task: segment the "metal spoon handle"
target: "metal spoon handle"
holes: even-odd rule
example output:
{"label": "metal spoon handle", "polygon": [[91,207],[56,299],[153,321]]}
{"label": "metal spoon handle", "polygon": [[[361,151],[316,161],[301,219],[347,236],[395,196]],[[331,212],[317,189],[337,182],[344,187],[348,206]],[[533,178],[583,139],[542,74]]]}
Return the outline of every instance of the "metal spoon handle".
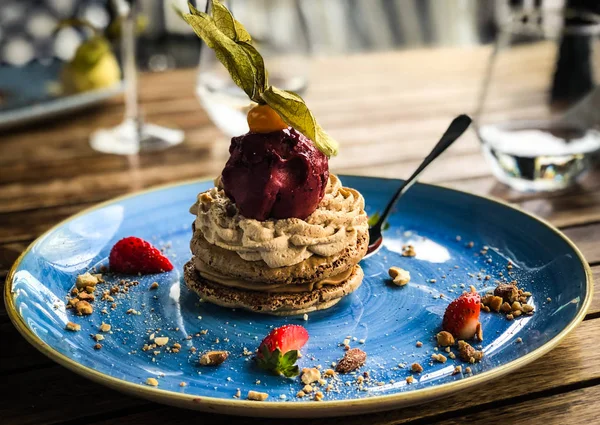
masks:
{"label": "metal spoon handle", "polygon": [[373,228],[380,229],[395,205],[400,198],[417,180],[419,176],[425,169],[432,162],[458,139],[468,128],[472,121],[470,117],[463,114],[454,119],[446,131],[432,150],[416,170],[399,188],[384,210],[379,219]]}

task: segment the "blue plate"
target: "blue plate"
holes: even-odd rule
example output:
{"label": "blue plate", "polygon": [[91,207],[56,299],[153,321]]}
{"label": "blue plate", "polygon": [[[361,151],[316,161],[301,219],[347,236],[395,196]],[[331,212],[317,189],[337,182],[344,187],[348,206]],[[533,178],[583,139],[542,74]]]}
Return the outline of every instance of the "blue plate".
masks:
{"label": "blue plate", "polygon": [[[5,296],[11,320],[30,343],[57,362],[89,378],[122,391],[172,405],[239,415],[290,417],[340,415],[397,408],[449,394],[505,374],[542,356],[559,343],[583,318],[592,298],[591,271],[578,249],[558,230],[530,215],[496,201],[430,185],[418,184],[407,194],[391,218],[382,250],[362,262],[366,277],[360,289],[329,310],[309,314],[307,322],[301,316],[282,318],[235,311],[200,302],[182,283],[182,266],[190,258],[189,243],[193,218],[187,211],[198,193],[212,186],[210,181],[178,184],[125,197],[99,205],[59,224],[33,243],[15,264],[7,280]],[[493,288],[500,272],[507,277],[509,260],[513,265],[510,277],[531,293],[536,314],[510,321],[499,314],[482,313],[484,361],[473,365],[450,359],[445,363],[431,363],[435,340],[447,304],[471,284],[482,293]],[[93,315],[79,318],[65,308],[65,298],[77,275],[105,263],[113,243],[130,234],[142,237],[165,249],[176,268],[170,273],[140,277],[126,297],[116,296],[116,309],[111,311],[109,302],[96,300]],[[341,342],[347,337],[368,354],[367,363],[358,374],[340,376],[321,403],[295,397],[302,386],[299,380],[271,376],[258,369],[243,348],[253,351],[271,328],[288,323],[303,324],[311,335],[299,366],[328,368],[345,354]],[[401,181],[347,176],[341,181],[363,192],[370,212],[380,210]],[[169,344],[181,343],[180,353],[142,351],[150,333],[169,337]],[[198,367],[198,353],[216,349],[230,351],[230,358],[218,368]],[[386,273],[391,265],[410,270],[412,281],[404,287],[391,286]],[[102,321],[112,326],[98,351],[90,334],[96,334]],[[411,385],[406,382],[412,363],[420,363],[424,369]],[[266,402],[244,400],[249,390],[269,393]],[[417,254],[414,258],[401,256],[403,244],[413,244]],[[81,324],[81,333],[65,331],[68,320]],[[356,378],[364,371],[370,371],[370,379],[359,385]],[[144,385],[148,377],[158,378],[159,387]],[[456,365],[464,367],[462,373],[453,374]],[[155,290],[148,289],[155,280],[160,286]],[[126,314],[131,308],[142,314]],[[239,387],[241,399],[233,398]],[[106,275],[108,282],[120,280]],[[470,365],[473,374],[463,372]],[[480,253],[488,245],[487,255]]]}

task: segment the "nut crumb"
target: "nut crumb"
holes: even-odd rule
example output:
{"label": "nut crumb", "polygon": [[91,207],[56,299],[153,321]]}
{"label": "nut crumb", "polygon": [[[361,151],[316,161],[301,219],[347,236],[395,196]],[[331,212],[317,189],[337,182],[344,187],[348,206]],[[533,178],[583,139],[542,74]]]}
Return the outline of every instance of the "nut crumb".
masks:
{"label": "nut crumb", "polygon": [[187,383],[182,381],[182,382],[179,383],[180,388],[181,387],[183,387],[187,386]]}
{"label": "nut crumb", "polygon": [[314,368],[304,368],[302,371],[301,381],[305,384],[310,384],[321,379],[321,373],[318,369]]}
{"label": "nut crumb", "polygon": [[416,251],[415,251],[413,246],[411,245],[407,245],[402,247],[402,255],[405,257],[415,257],[416,255]]}
{"label": "nut crumb", "polygon": [[314,396],[314,400],[316,401],[320,401],[322,400],[324,396],[322,392],[321,391],[317,391]]}
{"label": "nut crumb", "polygon": [[398,286],[403,286],[409,283],[411,278],[409,272],[401,268],[395,266],[388,269],[388,273],[391,278],[393,283]]}
{"label": "nut crumb", "polygon": [[436,336],[437,344],[444,347],[448,347],[454,345],[455,341],[454,337],[453,336],[450,332],[444,331],[440,331]]}
{"label": "nut crumb", "polygon": [[101,332],[107,333],[105,332],[110,332],[111,328],[111,325],[103,322],[102,323],[99,328]]}
{"label": "nut crumb", "polygon": [[453,375],[459,374],[462,373],[462,366],[458,365],[454,368],[454,370],[452,374]]}
{"label": "nut crumb", "polygon": [[351,372],[361,367],[366,361],[367,356],[365,352],[357,348],[355,348],[347,351],[342,359],[338,363],[336,366],[335,371],[343,374]]}
{"label": "nut crumb", "polygon": [[416,347],[420,348],[421,346],[422,348],[423,343],[421,341],[417,341],[416,343]]}
{"label": "nut crumb", "polygon": [[150,285],[150,289],[153,290],[159,288],[159,286],[158,282],[154,282]]}
{"label": "nut crumb", "polygon": [[302,389],[302,391],[307,394],[308,394],[313,392],[313,388],[312,386],[307,384]]}
{"label": "nut crumb", "polygon": [[406,379],[407,384],[412,384],[414,382],[414,378],[411,374],[411,376],[408,376]]}
{"label": "nut crumb", "polygon": [[463,361],[472,363],[479,362],[483,357],[483,352],[475,350],[471,345],[464,341],[458,341],[459,355]]}
{"label": "nut crumb", "polygon": [[413,363],[411,366],[411,371],[415,373],[420,373],[424,370],[422,366],[418,363]]}
{"label": "nut crumb", "polygon": [[210,351],[201,355],[199,362],[201,366],[217,366],[223,363],[228,357],[229,353],[226,351]]}
{"label": "nut crumb", "polygon": [[470,367],[466,367],[465,369],[465,373],[467,374],[471,374],[472,372],[471,368]]}
{"label": "nut crumb", "polygon": [[147,378],[146,383],[146,385],[153,386],[155,387],[159,385],[158,380],[154,378],[150,377],[151,378]]}
{"label": "nut crumb", "polygon": [[305,396],[306,394],[301,390],[297,392],[296,396],[297,398],[301,398]]}
{"label": "nut crumb", "polygon": [[76,288],[80,290],[84,290],[85,288],[89,286],[93,286],[97,285],[99,281],[97,277],[93,275],[88,272],[85,273],[77,276],[76,281]]}
{"label": "nut crumb", "polygon": [[327,369],[324,371],[324,375],[327,376],[332,377],[336,375],[336,372],[332,369]]}
{"label": "nut crumb", "polygon": [[482,327],[480,322],[478,322],[476,328],[476,332],[475,336],[478,341],[483,341],[483,334]]}
{"label": "nut crumb", "polygon": [[259,401],[263,401],[267,399],[269,395],[266,393],[254,391],[252,391],[252,390],[248,392],[247,398],[248,400]]}
{"label": "nut crumb", "polygon": [[93,307],[86,301],[79,301],[75,303],[75,308],[77,315],[91,315],[93,312]]}
{"label": "nut crumb", "polygon": [[309,317],[308,314],[305,313],[303,316],[303,320],[306,321],[308,321]]}
{"label": "nut crumb", "polygon": [[522,343],[522,339],[523,338],[519,337],[516,339],[516,343]]}
{"label": "nut crumb", "polygon": [[447,359],[443,354],[434,354],[431,356],[432,360],[442,363],[446,363]]}
{"label": "nut crumb", "polygon": [[169,339],[168,337],[158,337],[154,338],[154,343],[158,346],[164,346],[168,343]]}
{"label": "nut crumb", "polygon": [[102,345],[98,343],[96,344],[92,347],[96,350],[100,350],[102,347]]}
{"label": "nut crumb", "polygon": [[67,322],[65,329],[70,331],[77,332],[81,330],[81,326],[78,324],[71,322]]}
{"label": "nut crumb", "polygon": [[506,319],[510,321],[514,319],[514,315],[512,314],[507,314],[506,317]]}

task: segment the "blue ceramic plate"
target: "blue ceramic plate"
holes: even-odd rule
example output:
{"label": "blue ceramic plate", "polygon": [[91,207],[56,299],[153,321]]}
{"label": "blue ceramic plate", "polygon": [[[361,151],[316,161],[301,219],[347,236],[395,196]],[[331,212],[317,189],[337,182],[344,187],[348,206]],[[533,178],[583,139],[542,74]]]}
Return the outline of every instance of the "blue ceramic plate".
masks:
{"label": "blue ceramic plate", "polygon": [[[10,316],[21,333],[38,349],[57,362],[89,378],[119,390],[164,403],[195,409],[254,416],[313,416],[342,415],[396,408],[449,394],[510,372],[536,359],[554,348],[583,318],[592,298],[591,273],[580,252],[563,234],[538,219],[500,202],[430,185],[417,185],[405,196],[390,221],[382,250],[362,262],[366,277],[360,289],[329,310],[312,313],[305,322],[302,316],[283,318],[252,314],[203,303],[182,284],[182,266],[190,258],[189,243],[193,218],[188,211],[197,194],[213,185],[208,180],[160,188],[105,203],[63,222],[35,241],[16,263],[7,280],[5,295]],[[471,284],[482,293],[494,287],[500,272],[507,276],[509,259],[514,264],[511,278],[533,294],[530,303],[535,306],[536,314],[510,321],[499,314],[482,313],[484,360],[471,366],[472,374],[453,374],[455,365],[470,366],[453,359],[443,364],[430,362],[445,306]],[[287,323],[303,324],[311,335],[299,366],[327,368],[343,356],[342,340],[350,336],[351,345],[368,352],[367,364],[359,372],[370,371],[370,379],[359,386],[356,375],[342,375],[321,403],[295,397],[302,386],[299,380],[271,376],[258,369],[243,348],[253,351],[271,328]],[[73,285],[76,275],[106,263],[111,246],[118,240],[131,234],[142,237],[165,249],[176,268],[170,273],[140,277],[127,296],[116,299],[117,308],[111,311],[109,302],[96,300],[93,316],[77,317],[64,307],[65,296]],[[347,176],[341,181],[363,192],[370,212],[380,210],[401,181]],[[230,351],[228,361],[216,369],[198,367],[198,353],[215,349]],[[180,353],[142,351],[150,333],[169,337],[169,345],[181,343]],[[391,286],[386,275],[391,265],[410,270],[412,281],[404,287]],[[113,327],[97,351],[89,334],[96,334],[102,321]],[[424,369],[411,385],[406,384],[411,364],[419,362]],[[249,389],[270,394],[266,402],[245,401]],[[400,255],[403,244],[413,244],[417,254],[413,259]],[[81,332],[64,331],[68,320],[81,324]],[[148,377],[157,377],[159,387],[144,385]],[[160,286],[155,291],[148,288],[155,280]],[[142,314],[126,314],[130,308]],[[241,399],[233,398],[239,387]],[[106,275],[108,282],[120,280]],[[479,252],[488,245],[487,255]],[[109,314],[100,314],[105,306]]]}

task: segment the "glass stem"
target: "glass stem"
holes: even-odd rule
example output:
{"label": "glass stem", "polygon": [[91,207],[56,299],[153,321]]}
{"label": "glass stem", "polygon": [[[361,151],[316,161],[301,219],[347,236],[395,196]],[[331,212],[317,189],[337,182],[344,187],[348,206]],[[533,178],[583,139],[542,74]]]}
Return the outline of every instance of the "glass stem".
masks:
{"label": "glass stem", "polygon": [[121,34],[122,36],[121,40],[123,52],[122,61],[123,61],[125,85],[125,120],[133,120],[136,124],[138,128],[138,134],[142,123],[138,103],[138,81],[136,59],[135,32],[135,3],[129,7],[126,15],[122,16]]}

